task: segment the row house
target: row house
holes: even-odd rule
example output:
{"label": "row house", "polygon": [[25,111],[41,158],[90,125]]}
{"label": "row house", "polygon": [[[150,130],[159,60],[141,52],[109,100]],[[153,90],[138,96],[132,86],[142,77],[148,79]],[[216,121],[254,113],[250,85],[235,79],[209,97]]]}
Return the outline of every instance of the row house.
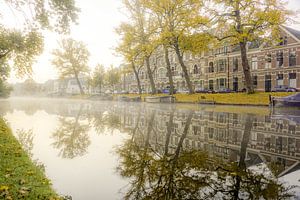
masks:
{"label": "row house", "polygon": [[[284,85],[300,89],[300,31],[287,27],[281,26],[281,42],[275,46],[268,46],[264,41],[259,41],[248,43],[248,59],[251,71],[254,86],[257,91],[269,91],[273,90],[275,86]],[[188,69],[191,81],[195,89],[207,89],[216,90],[225,88],[229,88],[235,91],[239,91],[245,88],[244,77],[239,46],[225,46],[195,55],[188,52],[184,53],[183,60]],[[157,89],[163,89],[169,85],[165,60],[162,47],[160,47],[154,52],[150,58],[150,64],[154,74],[155,83]],[[174,84],[176,89],[186,89],[187,87],[180,64],[174,51],[169,49],[169,57]],[[149,92],[151,88],[147,73],[146,67],[143,67],[139,72],[143,91]],[[130,91],[137,90],[137,85],[133,74],[128,74],[131,81],[124,87]]]}

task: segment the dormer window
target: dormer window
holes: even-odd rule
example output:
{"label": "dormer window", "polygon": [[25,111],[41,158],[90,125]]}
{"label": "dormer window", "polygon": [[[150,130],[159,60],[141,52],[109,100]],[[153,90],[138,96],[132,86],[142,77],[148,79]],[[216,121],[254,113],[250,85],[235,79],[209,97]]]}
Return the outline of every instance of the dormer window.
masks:
{"label": "dormer window", "polygon": [[287,36],[283,36],[285,37],[280,37],[280,41],[279,45],[282,46],[287,45]]}

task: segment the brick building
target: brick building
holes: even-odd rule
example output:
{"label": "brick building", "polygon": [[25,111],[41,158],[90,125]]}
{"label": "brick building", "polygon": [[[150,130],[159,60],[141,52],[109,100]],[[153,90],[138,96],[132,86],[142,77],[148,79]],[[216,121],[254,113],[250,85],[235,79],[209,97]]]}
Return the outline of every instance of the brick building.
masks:
{"label": "brick building", "polygon": [[[281,27],[281,33],[282,42],[276,46],[269,47],[265,42],[256,41],[248,44],[248,59],[251,70],[254,86],[257,91],[271,91],[275,86],[284,85],[300,89],[300,31],[287,27]],[[239,47],[235,46],[224,46],[224,47],[204,52],[198,55],[193,55],[188,52],[184,53],[183,59],[188,69],[191,80],[195,89],[207,89],[216,90],[224,88],[229,88],[235,91],[241,90],[245,87],[244,82],[244,78]],[[154,78],[157,89],[162,89],[169,85],[168,80],[166,66],[162,47],[158,49],[152,55],[150,59],[151,68],[154,70]],[[186,85],[181,68],[174,51],[170,49],[170,59],[175,88],[180,90],[186,89]],[[128,74],[125,79],[124,89],[131,91],[137,91],[137,86],[135,78],[133,74]],[[145,66],[140,71],[140,76],[142,89],[150,93],[150,85]]]}

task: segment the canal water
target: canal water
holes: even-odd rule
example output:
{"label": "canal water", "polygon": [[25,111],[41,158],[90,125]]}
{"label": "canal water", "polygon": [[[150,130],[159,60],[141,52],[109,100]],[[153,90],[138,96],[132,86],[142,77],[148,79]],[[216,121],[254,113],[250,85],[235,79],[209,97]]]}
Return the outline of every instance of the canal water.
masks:
{"label": "canal water", "polygon": [[72,196],[73,200],[115,199],[233,199],[238,196],[243,199],[255,198],[259,197],[263,199],[300,199],[300,109],[271,109],[264,107],[208,106],[181,104],[157,104],[85,101],[76,100],[13,98],[0,101],[0,116],[4,118],[12,129],[16,137],[35,162],[44,166],[46,174],[59,194]]}

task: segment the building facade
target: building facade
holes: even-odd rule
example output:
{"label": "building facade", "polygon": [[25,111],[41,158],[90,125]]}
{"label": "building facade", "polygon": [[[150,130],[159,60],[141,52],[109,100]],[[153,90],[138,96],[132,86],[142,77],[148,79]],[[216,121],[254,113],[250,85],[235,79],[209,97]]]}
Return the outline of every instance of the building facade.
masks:
{"label": "building facade", "polygon": [[[80,89],[78,85],[77,80],[74,78],[64,78],[66,79],[61,79],[51,80],[47,81],[44,85],[44,89],[48,95],[54,94],[61,95],[73,95],[80,94]],[[80,78],[79,76],[79,80],[81,84],[82,88],[85,93],[89,93],[91,92],[86,77],[81,76]]]}
{"label": "building facade", "polygon": [[[257,91],[269,91],[273,90],[275,86],[284,85],[300,89],[300,31],[285,27],[281,27],[281,37],[282,41],[276,46],[269,47],[265,42],[253,42],[248,44],[248,59],[251,71],[254,86]],[[228,88],[234,91],[239,91],[245,89],[244,77],[239,47],[235,46],[224,46],[224,47],[204,52],[198,55],[194,55],[188,52],[184,53],[183,58],[184,62],[188,68],[191,81],[195,89],[207,89],[216,90]],[[151,68],[154,72],[153,76],[155,80],[156,88],[161,90],[169,85],[168,81],[166,65],[162,48],[158,48],[152,55],[150,59]],[[174,51],[169,50],[169,56],[174,84],[175,88],[179,90],[183,90],[187,89],[182,70]],[[151,89],[145,66],[139,72],[142,89],[146,92],[150,92]],[[137,84],[133,73],[126,76],[126,83],[123,88],[130,91],[137,91]]]}

